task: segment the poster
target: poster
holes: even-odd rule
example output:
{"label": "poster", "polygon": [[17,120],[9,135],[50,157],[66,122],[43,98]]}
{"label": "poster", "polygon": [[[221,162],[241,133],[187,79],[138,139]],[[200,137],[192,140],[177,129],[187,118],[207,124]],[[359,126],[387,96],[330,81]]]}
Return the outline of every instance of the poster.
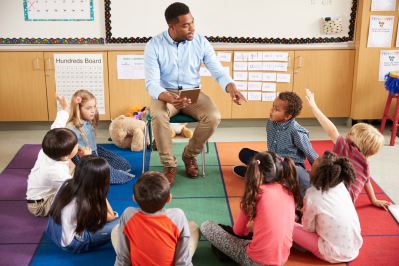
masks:
{"label": "poster", "polygon": [[371,11],[393,11],[395,10],[396,0],[372,0],[371,7]]}
{"label": "poster", "polygon": [[144,60],[144,55],[117,55],[117,69],[118,79],[145,79]]}
{"label": "poster", "polygon": [[367,47],[391,47],[392,36],[393,28],[394,16],[370,16],[370,20],[369,33]]}
{"label": "poster", "polygon": [[25,21],[94,21],[94,13],[93,0],[50,0],[23,0],[24,11],[24,15]]}
{"label": "poster", "polygon": [[75,91],[82,89],[85,89],[93,93],[97,101],[97,108],[100,114],[105,114],[104,82],[103,65],[103,54],[54,54],[55,75],[56,91],[57,95],[65,96],[69,103],[71,98]]}
{"label": "poster", "polygon": [[384,81],[384,76],[390,72],[391,71],[399,71],[399,50],[382,50],[380,53],[379,77],[379,81]]}

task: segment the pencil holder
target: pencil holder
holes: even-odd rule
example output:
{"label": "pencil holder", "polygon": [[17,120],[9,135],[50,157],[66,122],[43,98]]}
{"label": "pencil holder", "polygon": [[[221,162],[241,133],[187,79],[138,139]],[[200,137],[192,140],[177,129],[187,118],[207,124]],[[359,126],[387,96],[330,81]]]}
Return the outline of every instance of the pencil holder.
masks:
{"label": "pencil holder", "polygon": [[339,33],[343,31],[342,22],[342,18],[340,17],[336,18],[327,17],[323,18],[322,19],[322,24],[323,32],[326,34],[330,34]]}

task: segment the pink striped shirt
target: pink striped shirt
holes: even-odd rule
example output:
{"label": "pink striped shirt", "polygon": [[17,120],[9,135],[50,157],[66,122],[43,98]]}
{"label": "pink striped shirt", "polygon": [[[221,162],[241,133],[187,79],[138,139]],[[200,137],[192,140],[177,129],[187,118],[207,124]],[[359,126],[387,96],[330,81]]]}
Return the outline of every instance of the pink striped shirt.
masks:
{"label": "pink striped shirt", "polygon": [[[257,263],[269,265],[282,265],[287,261],[292,243],[295,214],[295,202],[292,194],[280,184],[274,183],[261,186],[261,193],[256,204],[256,216],[253,222],[253,240],[248,244],[246,252],[248,256]],[[241,210],[233,228],[235,234],[244,236],[249,233],[247,227],[249,220],[245,213]]]}
{"label": "pink striped shirt", "polygon": [[364,186],[370,179],[370,174],[368,162],[364,155],[360,152],[358,148],[348,139],[346,139],[341,136],[339,136],[333,150],[338,156],[342,156],[347,157],[350,161],[354,169],[356,175],[356,179],[354,183],[353,183],[347,188],[349,192],[353,202],[355,202],[362,190]]}

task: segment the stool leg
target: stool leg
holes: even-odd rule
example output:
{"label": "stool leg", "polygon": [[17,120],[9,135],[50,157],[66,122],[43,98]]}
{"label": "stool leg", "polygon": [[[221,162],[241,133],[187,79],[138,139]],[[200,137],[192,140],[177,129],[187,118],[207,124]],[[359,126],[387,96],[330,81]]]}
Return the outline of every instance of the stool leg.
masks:
{"label": "stool leg", "polygon": [[393,118],[392,131],[390,143],[390,147],[391,146],[395,145],[395,140],[397,133],[398,124],[399,116],[399,94],[396,98],[397,100],[395,113]]}
{"label": "stool leg", "polygon": [[389,111],[392,99],[393,96],[389,93],[386,103],[383,115],[382,122],[381,120],[380,132],[383,134],[385,127],[387,119],[387,118],[389,115]]}

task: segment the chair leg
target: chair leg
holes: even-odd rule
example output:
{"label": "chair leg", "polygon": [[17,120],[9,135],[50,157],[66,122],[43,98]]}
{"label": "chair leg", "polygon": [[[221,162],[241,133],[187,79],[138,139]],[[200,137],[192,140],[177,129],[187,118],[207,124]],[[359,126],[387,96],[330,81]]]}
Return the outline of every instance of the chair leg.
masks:
{"label": "chair leg", "polygon": [[147,128],[148,124],[148,122],[147,120],[144,128],[144,132],[143,149],[142,167],[142,175],[145,171],[146,158],[147,146],[147,138],[148,132]]}
{"label": "chair leg", "polygon": [[202,176],[205,177],[205,149],[203,149],[201,153],[202,157]]}

